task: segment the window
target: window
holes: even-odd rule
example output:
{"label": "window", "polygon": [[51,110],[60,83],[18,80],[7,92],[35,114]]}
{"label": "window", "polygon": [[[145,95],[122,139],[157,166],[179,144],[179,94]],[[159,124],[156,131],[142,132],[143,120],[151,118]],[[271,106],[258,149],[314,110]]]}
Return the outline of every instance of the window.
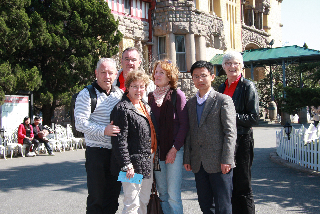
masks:
{"label": "window", "polygon": [[177,66],[178,66],[180,71],[187,71],[186,66],[186,60],[185,43],[185,36],[181,35],[176,35],[175,38],[176,54]]}
{"label": "window", "polygon": [[166,54],[166,37],[158,37],[158,59],[160,60],[165,59],[167,55]]}
{"label": "window", "polygon": [[124,12],[128,14],[131,14],[131,9],[130,0],[124,0]]}
{"label": "window", "polygon": [[136,15],[137,17],[141,17],[141,5],[140,0],[137,0],[137,5],[136,12],[137,10]]}
{"label": "window", "polygon": [[146,18],[146,3],[144,2],[142,2],[142,18]]}
{"label": "window", "polygon": [[214,12],[214,7],[213,0],[209,0],[208,3],[209,12]]}
{"label": "window", "polygon": [[108,5],[111,10],[112,8],[112,0],[108,0]]}
{"label": "window", "polygon": [[133,10],[131,15],[136,16],[137,16],[136,13],[137,8],[136,4],[136,0],[131,1],[133,2],[133,7],[132,5]]}

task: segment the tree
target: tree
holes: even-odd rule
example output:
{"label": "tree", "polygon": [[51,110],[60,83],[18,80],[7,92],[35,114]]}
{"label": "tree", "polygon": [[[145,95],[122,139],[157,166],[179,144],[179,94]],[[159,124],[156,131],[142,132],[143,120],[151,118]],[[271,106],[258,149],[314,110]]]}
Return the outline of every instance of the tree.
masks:
{"label": "tree", "polygon": [[122,34],[117,30],[118,26],[118,22],[114,18],[106,2],[102,0],[42,0],[20,1],[16,0],[11,2],[25,3],[22,7],[26,14],[26,20],[25,27],[20,34],[27,38],[25,42],[18,46],[21,51],[16,51],[14,57],[7,56],[8,60],[11,65],[19,65],[22,71],[36,67],[42,77],[42,83],[39,90],[35,91],[35,105],[43,114],[44,124],[50,124],[56,107],[63,105],[69,105],[71,96],[93,81],[95,66],[100,57],[110,57],[114,55],[118,52],[118,45],[122,38]]}
{"label": "tree", "polygon": [[[293,64],[286,66],[286,88],[291,91],[288,93],[286,89],[286,94],[287,98],[292,99],[298,101],[298,97],[289,97],[292,95],[296,96],[298,94],[290,90],[289,88],[294,88],[299,89],[300,87],[307,88],[312,88],[316,87],[315,81],[312,77],[314,74],[312,70],[311,72],[309,67],[314,63],[309,63],[307,64]],[[283,107],[284,96],[283,98],[284,93],[283,82],[283,73],[282,66],[272,66],[273,76],[273,89],[274,101],[276,102],[279,114],[283,108],[287,111],[290,110],[289,114],[294,112],[292,110],[293,108],[291,103],[290,105],[291,107]],[[267,108],[271,100],[270,77],[270,73],[263,79],[259,80],[258,85],[258,90],[260,94],[260,103],[263,107]],[[296,108],[295,111],[296,112],[300,109]],[[305,105],[301,107],[305,107]]]}
{"label": "tree", "polygon": [[41,84],[41,77],[38,68],[34,65],[28,65],[24,53],[32,47],[32,43],[29,30],[31,21],[26,12],[25,8],[30,5],[30,1],[24,0],[16,1],[18,0],[12,1],[9,0],[0,2],[0,106],[4,103],[5,94],[15,94],[18,90],[31,91],[38,89]]}

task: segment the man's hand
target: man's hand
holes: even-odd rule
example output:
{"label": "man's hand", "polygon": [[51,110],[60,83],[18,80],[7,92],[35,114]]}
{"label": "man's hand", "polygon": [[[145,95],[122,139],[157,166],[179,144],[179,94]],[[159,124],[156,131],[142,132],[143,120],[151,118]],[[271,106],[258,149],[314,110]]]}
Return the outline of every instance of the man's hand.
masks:
{"label": "man's hand", "polygon": [[192,169],[190,164],[184,164],[184,166],[186,170],[187,171],[191,171]]}
{"label": "man's hand", "polygon": [[114,125],[113,126],[113,121],[111,121],[111,123],[105,127],[104,134],[104,135],[113,136],[117,136],[117,132],[118,134],[120,131],[119,127]]}
{"label": "man's hand", "polygon": [[221,168],[222,174],[227,174],[231,169],[231,164],[221,164]]}
{"label": "man's hand", "polygon": [[174,147],[172,147],[169,151],[166,156],[166,162],[165,160],[166,165],[168,163],[173,164],[175,160],[177,151],[178,150]]}

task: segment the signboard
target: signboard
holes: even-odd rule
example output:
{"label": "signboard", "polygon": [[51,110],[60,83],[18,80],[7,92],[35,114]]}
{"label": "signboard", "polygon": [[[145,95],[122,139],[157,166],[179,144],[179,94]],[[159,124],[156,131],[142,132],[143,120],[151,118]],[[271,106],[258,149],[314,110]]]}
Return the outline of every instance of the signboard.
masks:
{"label": "signboard", "polygon": [[23,121],[24,117],[25,117],[29,115],[29,97],[27,96],[15,95],[5,95],[5,102],[1,107],[1,127],[5,129],[5,131],[8,131],[16,129]]}

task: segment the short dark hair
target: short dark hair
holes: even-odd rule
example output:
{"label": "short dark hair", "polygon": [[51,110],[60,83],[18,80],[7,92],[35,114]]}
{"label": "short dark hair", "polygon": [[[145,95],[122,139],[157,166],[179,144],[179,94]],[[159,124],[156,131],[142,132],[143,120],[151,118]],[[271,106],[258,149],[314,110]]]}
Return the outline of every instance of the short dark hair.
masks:
{"label": "short dark hair", "polygon": [[134,47],[129,47],[125,49],[122,53],[122,59],[124,54],[124,53],[128,51],[136,51],[138,54],[141,61],[143,58],[142,54],[138,48]]}
{"label": "short dark hair", "polygon": [[40,120],[40,117],[39,116],[35,116],[34,119],[35,120]]}
{"label": "short dark hair", "polygon": [[193,74],[194,69],[199,68],[206,68],[210,73],[212,76],[214,73],[214,65],[211,63],[206,61],[200,60],[196,62],[191,66],[190,73],[191,71],[191,77]]}

